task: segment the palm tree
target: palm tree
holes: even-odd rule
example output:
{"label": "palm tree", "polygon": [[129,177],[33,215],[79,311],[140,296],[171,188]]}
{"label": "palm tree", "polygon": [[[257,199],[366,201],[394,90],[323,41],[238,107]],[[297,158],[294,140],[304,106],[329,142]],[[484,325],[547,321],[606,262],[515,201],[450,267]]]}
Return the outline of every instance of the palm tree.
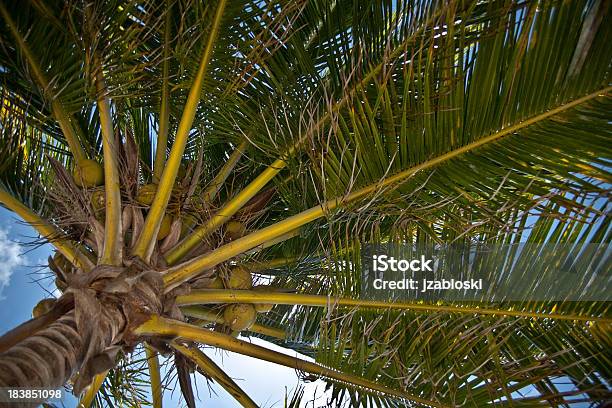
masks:
{"label": "palm tree", "polygon": [[[322,378],[330,385],[332,406],[565,406],[573,401],[600,402],[610,398],[611,322],[607,303],[578,301],[437,302],[365,300],[361,295],[364,244],[493,245],[508,243],[598,245],[610,243],[609,199],[611,146],[610,64],[612,56],[609,2],[599,0],[533,1],[361,1],[29,0],[3,0],[0,4],[1,145],[0,202],[38,230],[57,250],[48,263],[62,296],[36,305],[33,318],[0,338],[0,387],[55,387],[69,383],[82,404],[141,406],[148,396],[138,385],[145,375],[139,367],[147,361],[153,406],[158,407],[169,380],[161,378],[158,354],[170,359],[188,406],[195,407],[190,374],[196,370],[225,389],[244,407],[258,406],[203,350],[214,347],[297,369],[307,379]],[[315,362],[286,355],[235,337],[240,333],[261,338],[315,358]],[[136,358],[144,347],[146,358]]]}

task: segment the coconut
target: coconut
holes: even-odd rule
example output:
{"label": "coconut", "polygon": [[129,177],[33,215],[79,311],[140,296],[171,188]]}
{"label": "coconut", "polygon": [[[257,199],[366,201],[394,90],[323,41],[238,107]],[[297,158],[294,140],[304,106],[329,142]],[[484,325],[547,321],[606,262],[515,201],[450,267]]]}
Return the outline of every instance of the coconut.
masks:
{"label": "coconut", "polygon": [[81,187],[87,187],[89,188],[98,186],[104,184],[104,171],[102,165],[95,161],[90,159],[86,159],[77,163],[74,169],[73,176],[76,184]]}
{"label": "coconut", "polygon": [[56,299],[52,298],[47,298],[38,302],[35,306],[32,311],[32,317],[37,318],[45,314],[51,310],[55,304],[56,303]]}
{"label": "coconut", "polygon": [[[275,304],[254,304],[255,309],[259,313],[265,313],[270,312],[274,305]],[[254,289],[252,290],[257,291],[264,292],[268,291],[272,291],[274,290],[271,286],[267,285],[258,285],[252,288]]]}
{"label": "coconut", "polygon": [[91,198],[91,204],[95,214],[98,215],[104,214],[106,205],[105,196],[105,191],[103,190],[97,190],[92,193]]}
{"label": "coconut", "polygon": [[147,184],[143,186],[139,189],[136,197],[136,201],[141,205],[150,206],[154,199],[158,186],[157,184],[150,183],[152,184]]}
{"label": "coconut", "polygon": [[228,237],[233,240],[237,239],[245,235],[246,231],[246,226],[242,223],[238,221],[234,221],[232,220],[227,223],[225,230]]}
{"label": "coconut", "polygon": [[228,306],[224,309],[223,316],[225,325],[234,331],[241,331],[250,328],[255,322],[257,313],[252,304],[233,304]]}
{"label": "coconut", "polygon": [[230,270],[229,277],[227,284],[227,289],[252,289],[252,277],[250,272],[246,268],[242,267],[235,267]]}
{"label": "coconut", "polygon": [[162,219],[162,220],[159,231],[157,236],[157,240],[161,240],[168,236],[170,232],[173,220],[171,216],[167,214],[166,213]]}

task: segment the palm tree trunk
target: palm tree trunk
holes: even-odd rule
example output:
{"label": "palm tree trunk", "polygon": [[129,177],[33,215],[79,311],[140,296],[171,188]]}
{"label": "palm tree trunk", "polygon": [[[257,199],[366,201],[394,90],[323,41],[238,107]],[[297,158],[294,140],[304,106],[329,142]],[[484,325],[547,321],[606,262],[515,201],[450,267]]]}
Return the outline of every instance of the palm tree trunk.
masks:
{"label": "palm tree trunk", "polygon": [[86,349],[83,344],[83,340],[78,330],[73,310],[47,327],[35,333],[0,355],[0,387],[46,387],[51,388],[60,386],[66,382],[74,372],[83,359]]}
{"label": "palm tree trunk", "polygon": [[[92,330],[82,327],[84,324],[78,324],[75,310],[70,311],[48,326],[38,331],[0,354],[0,387],[43,388],[56,388],[62,386],[78,371],[81,377],[74,386],[77,392],[89,383],[89,378],[97,373],[92,371],[92,365],[84,364],[85,360],[95,356],[100,351],[105,349],[118,341],[125,325],[125,318],[120,309],[112,310],[108,308],[96,316],[80,316],[79,321],[88,321]],[[39,403],[25,403],[21,402],[10,406],[27,407],[39,406]],[[99,346],[92,350],[92,342]],[[84,381],[83,387],[76,385]]]}

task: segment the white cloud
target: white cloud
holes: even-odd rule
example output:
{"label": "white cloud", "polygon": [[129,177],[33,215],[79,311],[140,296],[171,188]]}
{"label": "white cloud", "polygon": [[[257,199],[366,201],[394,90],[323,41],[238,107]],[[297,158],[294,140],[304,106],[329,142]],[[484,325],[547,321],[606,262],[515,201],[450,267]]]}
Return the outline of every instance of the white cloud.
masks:
{"label": "white cloud", "polygon": [[3,290],[9,283],[11,276],[16,269],[16,268],[24,264],[24,257],[21,252],[21,249],[19,244],[10,240],[8,236],[8,232],[6,230],[0,229],[0,298],[1,300]]}

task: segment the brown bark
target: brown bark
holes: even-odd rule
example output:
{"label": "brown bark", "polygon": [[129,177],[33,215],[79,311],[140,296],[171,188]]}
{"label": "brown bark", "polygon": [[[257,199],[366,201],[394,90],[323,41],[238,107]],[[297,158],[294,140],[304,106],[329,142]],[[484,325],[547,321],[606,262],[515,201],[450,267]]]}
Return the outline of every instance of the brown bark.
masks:
{"label": "brown bark", "polygon": [[70,312],[46,328],[19,343],[0,355],[0,387],[58,387],[68,380],[83,358],[85,349],[74,318],[74,313]]}
{"label": "brown bark", "polygon": [[27,321],[4,334],[0,338],[0,353],[3,353],[12,347],[30,336],[36,332],[45,328],[67,313],[67,312],[73,308],[73,302],[62,302],[64,303],[58,304],[49,312],[39,317]]}
{"label": "brown bark", "polygon": [[[58,388],[64,384],[81,368],[89,349],[83,331],[78,329],[74,311],[70,311],[53,323],[0,354],[0,387],[47,388]],[[123,315],[119,310],[113,311],[108,310],[98,316],[90,316],[101,328],[110,325],[117,327],[124,327],[124,320]],[[35,407],[40,403],[0,403],[0,407]],[[101,333],[100,339],[106,348],[112,344],[113,338],[112,333]]]}

